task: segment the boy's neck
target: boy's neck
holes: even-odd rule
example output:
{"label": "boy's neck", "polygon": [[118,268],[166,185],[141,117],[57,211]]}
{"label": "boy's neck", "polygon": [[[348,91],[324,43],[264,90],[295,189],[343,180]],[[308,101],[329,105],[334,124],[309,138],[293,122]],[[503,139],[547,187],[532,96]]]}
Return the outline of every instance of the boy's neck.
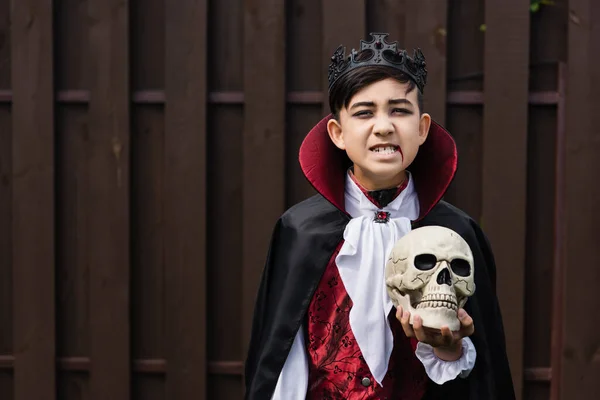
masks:
{"label": "boy's neck", "polygon": [[350,168],[350,172],[353,177],[354,181],[363,189],[367,191],[374,191],[394,189],[399,187],[403,185],[407,180],[407,176],[406,171],[401,171],[393,180],[385,182],[378,182],[368,179],[360,174],[355,173],[354,166]]}
{"label": "boy's neck", "polygon": [[383,189],[369,190],[362,185],[358,180],[353,172],[353,168],[349,169],[349,174],[351,178],[356,184],[364,195],[375,205],[379,208],[383,208],[385,207],[402,193],[402,192],[408,185],[408,180],[405,173],[405,179],[398,185]]}

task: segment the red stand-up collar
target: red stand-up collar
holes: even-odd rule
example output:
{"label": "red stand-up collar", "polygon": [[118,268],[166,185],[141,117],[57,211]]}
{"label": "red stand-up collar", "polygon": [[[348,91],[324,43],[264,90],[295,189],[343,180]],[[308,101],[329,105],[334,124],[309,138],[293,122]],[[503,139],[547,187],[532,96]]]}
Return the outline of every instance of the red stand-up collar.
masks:
{"label": "red stand-up collar", "polygon": [[[447,130],[438,124],[432,121],[428,137],[424,144],[420,147],[416,158],[408,169],[412,174],[420,205],[420,218],[424,217],[442,198],[455,175],[457,167],[457,151],[455,142]],[[345,152],[337,148],[330,139],[327,130],[327,121],[333,117],[329,115],[320,121],[308,134],[300,147],[299,160],[303,173],[315,189],[337,208],[345,212],[344,199],[345,175],[351,163]]]}

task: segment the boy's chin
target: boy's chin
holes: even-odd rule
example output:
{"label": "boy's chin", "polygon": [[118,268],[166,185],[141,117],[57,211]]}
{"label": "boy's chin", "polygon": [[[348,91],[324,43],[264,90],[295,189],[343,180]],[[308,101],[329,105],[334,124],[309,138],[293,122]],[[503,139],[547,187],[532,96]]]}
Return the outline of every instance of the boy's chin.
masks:
{"label": "boy's chin", "polygon": [[369,169],[370,175],[374,178],[380,179],[386,181],[396,179],[403,174],[404,170],[400,164],[396,165],[389,164],[387,165],[376,165]]}

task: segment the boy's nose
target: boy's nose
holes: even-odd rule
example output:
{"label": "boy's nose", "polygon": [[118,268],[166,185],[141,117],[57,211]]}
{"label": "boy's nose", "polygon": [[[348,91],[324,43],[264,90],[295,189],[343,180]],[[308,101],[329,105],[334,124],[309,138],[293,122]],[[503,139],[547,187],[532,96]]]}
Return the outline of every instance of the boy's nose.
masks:
{"label": "boy's nose", "polygon": [[383,136],[393,133],[394,129],[394,127],[389,118],[381,117],[383,118],[378,118],[375,123],[373,130],[375,134]]}

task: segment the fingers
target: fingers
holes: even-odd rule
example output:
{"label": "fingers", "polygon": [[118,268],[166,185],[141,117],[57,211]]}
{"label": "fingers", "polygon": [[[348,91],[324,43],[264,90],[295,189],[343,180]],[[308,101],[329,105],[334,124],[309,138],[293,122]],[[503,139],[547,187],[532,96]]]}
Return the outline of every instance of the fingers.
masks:
{"label": "fingers", "polygon": [[440,346],[450,346],[454,344],[456,339],[453,333],[448,326],[442,326],[441,329],[441,333]]}
{"label": "fingers", "polygon": [[397,319],[400,321],[405,334],[408,337],[415,337],[415,333],[413,329],[410,324],[410,312],[406,311],[405,312],[401,306],[399,306],[397,310],[396,315]]}
{"label": "fingers", "polygon": [[424,328],[423,325],[421,317],[417,315],[416,314],[413,318],[413,329],[416,337],[420,342],[431,343],[430,339],[426,333]]}
{"label": "fingers", "polygon": [[448,346],[452,345],[454,337],[451,330],[446,326],[442,327],[441,330],[424,327],[422,317],[415,315],[413,318],[413,328],[417,339],[421,342],[427,343],[434,347]]}
{"label": "fingers", "polygon": [[402,306],[398,306],[396,310],[396,318],[400,321],[401,321],[403,310]]}
{"label": "fingers", "polygon": [[460,308],[458,312],[458,317],[460,321],[461,325],[460,329],[459,334],[461,338],[463,337],[470,336],[474,333],[474,329],[475,331],[473,320],[464,309]]}
{"label": "fingers", "polygon": [[396,318],[400,321],[406,337],[414,337],[421,342],[429,344],[435,347],[452,347],[464,337],[474,334],[474,325],[473,320],[463,308],[458,311],[458,315],[461,325],[459,332],[452,332],[449,327],[444,326],[439,330],[435,330],[424,327],[422,318],[417,315],[413,316],[413,325],[410,324],[410,312],[405,310],[399,305],[396,314]]}

